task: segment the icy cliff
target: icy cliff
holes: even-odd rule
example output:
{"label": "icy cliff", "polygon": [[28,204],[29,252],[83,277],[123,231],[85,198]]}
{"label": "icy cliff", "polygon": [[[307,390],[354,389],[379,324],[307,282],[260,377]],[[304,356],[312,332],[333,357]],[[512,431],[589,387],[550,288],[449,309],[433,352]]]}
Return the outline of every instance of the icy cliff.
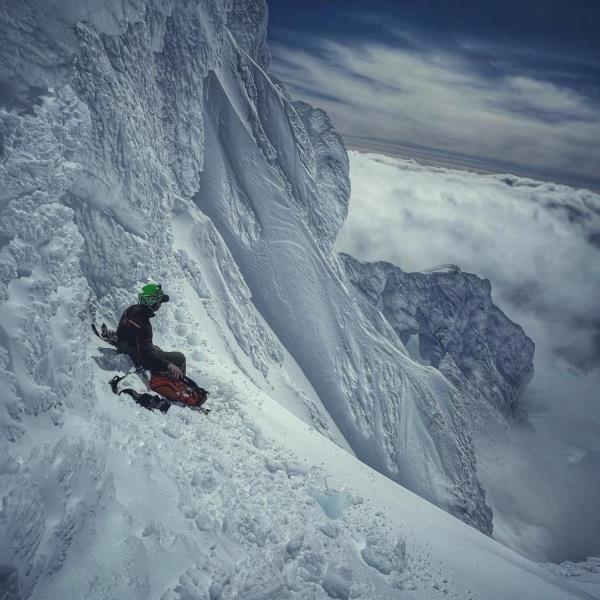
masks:
{"label": "icy cliff", "polygon": [[203,120],[206,146],[202,176],[192,201],[207,215],[220,233],[250,289],[254,305],[301,368],[344,437],[358,457],[372,467],[483,530],[491,532],[491,514],[477,478],[475,456],[463,408],[464,398],[439,372],[425,368],[411,360],[401,344],[389,343],[398,337],[378,311],[358,302],[332,245],[346,209],[348,189],[347,159],[341,139],[333,132],[323,113],[300,104],[300,113],[275,83],[229,40],[222,62],[207,78]]}
{"label": "icy cliff", "polygon": [[[528,374],[527,348],[515,359],[493,345],[510,329],[509,341],[521,339],[504,321],[495,341],[478,325],[498,315],[485,297],[453,331],[453,349],[466,334],[483,336],[479,343],[463,340],[465,352],[422,350],[434,368],[410,357],[394,314],[365,299],[332,246],[347,212],[349,163],[342,143],[323,112],[291,100],[280,83],[267,75],[265,2],[156,0],[81,2],[4,2],[0,8],[0,471],[2,502],[0,517],[0,577],[8,598],[119,597],[160,598],[249,597],[393,597],[405,588],[424,598],[433,583],[441,594],[448,579],[429,575],[428,535],[418,523],[434,522],[445,541],[434,554],[460,581],[453,590],[485,589],[487,579],[471,579],[448,540],[459,539],[470,553],[479,546],[505,590],[526,578],[541,597],[560,597],[556,582],[543,580],[542,573],[379,475],[383,474],[489,534],[493,518],[479,482],[467,406],[473,399],[464,380],[485,388],[468,370],[469,352],[491,351],[480,378],[503,376],[497,396],[511,407]],[[111,395],[105,381],[127,365],[90,339],[89,318],[114,323],[140,283],[151,277],[161,281],[174,300],[155,322],[157,343],[186,352],[190,370],[213,392],[212,418],[199,424],[191,414],[174,409],[167,417],[145,413]],[[439,334],[439,313],[426,285],[411,287],[412,303],[420,307],[419,335]],[[466,380],[452,379],[441,366],[451,357]],[[395,515],[404,511],[413,520],[405,536],[400,530],[409,522]]]}
{"label": "icy cliff", "polygon": [[[463,273],[458,267],[449,265],[424,273],[407,273],[388,263],[362,263],[343,253],[342,258],[350,281],[372,305],[379,309],[417,361],[433,366],[464,390],[464,379],[499,412],[511,417],[518,409],[519,396],[533,375],[534,342],[524,334],[521,327],[514,323],[492,302],[490,282],[468,273]],[[481,407],[471,406],[472,411],[481,412]]]}

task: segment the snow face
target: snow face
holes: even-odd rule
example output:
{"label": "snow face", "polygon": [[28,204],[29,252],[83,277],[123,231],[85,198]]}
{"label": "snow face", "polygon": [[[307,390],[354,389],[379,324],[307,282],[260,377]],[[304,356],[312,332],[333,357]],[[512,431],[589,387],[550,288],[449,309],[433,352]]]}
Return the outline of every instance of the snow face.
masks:
{"label": "snow face", "polygon": [[[315,148],[311,145],[300,115],[267,76],[232,45],[224,54],[222,64],[208,78],[205,108],[205,142],[212,150],[206,154],[199,189],[193,198],[198,207],[211,218],[225,241],[250,288],[255,305],[303,371],[356,455],[369,465],[486,532],[491,532],[491,515],[476,475],[476,461],[460,392],[437,372],[411,361],[392,328],[379,313],[356,297],[335,252],[331,250],[336,223],[327,228],[320,227],[319,214],[341,215],[347,202],[348,185],[328,190],[348,163],[340,138],[332,135]],[[329,129],[319,113],[312,115],[302,106],[304,121],[313,122],[311,133]],[[313,217],[313,205],[323,206]]]}
{"label": "snow face", "polygon": [[[459,596],[514,597],[525,588],[533,599],[578,597],[569,586],[386,478],[390,476],[486,532],[492,519],[480,486],[462,391],[435,369],[413,362],[390,323],[354,289],[332,245],[348,208],[347,155],[323,112],[292,104],[279,83],[265,75],[264,3],[212,1],[71,3],[56,2],[5,3],[0,10],[0,77],[5,95],[0,113],[0,494],[0,585],[5,598],[268,598],[303,597],[374,598]],[[186,352],[190,373],[210,390],[213,410],[209,418],[175,407],[166,415],[145,412],[123,396],[114,397],[106,383],[115,371],[128,369],[127,359],[99,346],[89,332],[89,320],[114,322],[148,277],[162,282],[172,298],[153,322],[158,345]],[[483,571],[470,568],[475,556]]]}

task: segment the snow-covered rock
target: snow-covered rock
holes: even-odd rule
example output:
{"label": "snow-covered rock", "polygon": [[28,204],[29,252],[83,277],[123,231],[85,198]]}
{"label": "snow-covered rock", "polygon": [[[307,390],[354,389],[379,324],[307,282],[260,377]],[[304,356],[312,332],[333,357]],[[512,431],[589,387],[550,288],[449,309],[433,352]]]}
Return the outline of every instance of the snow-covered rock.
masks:
{"label": "snow-covered rock", "polygon": [[[292,102],[282,86],[266,74],[265,2],[202,0],[10,1],[0,6],[0,495],[0,587],[6,598],[283,598],[287,597],[424,598],[448,592],[500,598],[526,588],[536,598],[576,597],[564,584],[394,483],[399,482],[485,532],[491,531],[491,514],[478,478],[464,391],[439,370],[412,360],[388,319],[355,289],[332,246],[346,213],[349,187],[345,149],[323,112]],[[166,416],[150,413],[111,393],[105,382],[128,362],[90,338],[89,318],[114,323],[140,284],[151,277],[161,281],[173,299],[155,320],[156,341],[165,348],[185,351],[190,371],[212,394],[210,419],[175,408]],[[476,556],[487,572],[472,572],[468,563]]]}
{"label": "snow-covered rock", "polygon": [[227,28],[233,35],[239,47],[243,50],[263,69],[268,69],[270,61],[270,51],[267,42],[268,9],[266,0],[233,0],[232,7],[227,19]]}
{"label": "snow-covered rock", "polygon": [[[309,213],[311,229],[315,238],[325,250],[330,250],[347,216],[350,187],[348,158],[341,138],[333,128],[326,113],[322,110],[313,108],[305,102],[294,102],[293,107],[301,119],[310,140],[303,140],[305,146],[311,149],[314,160],[314,169],[311,174],[316,184],[317,192],[314,196],[308,198],[311,203]],[[291,118],[289,123],[294,124],[296,119]]]}
{"label": "snow-covered rock", "polygon": [[407,273],[387,262],[363,263],[343,253],[342,257],[349,279],[371,304],[378,308],[395,330],[404,345],[414,352],[414,358],[433,366],[461,387],[454,372],[456,368],[494,408],[507,415],[517,412],[519,397],[533,375],[534,342],[525,335],[520,326],[514,323],[492,302],[490,282],[468,273],[462,273],[458,267],[448,266],[425,273]]}

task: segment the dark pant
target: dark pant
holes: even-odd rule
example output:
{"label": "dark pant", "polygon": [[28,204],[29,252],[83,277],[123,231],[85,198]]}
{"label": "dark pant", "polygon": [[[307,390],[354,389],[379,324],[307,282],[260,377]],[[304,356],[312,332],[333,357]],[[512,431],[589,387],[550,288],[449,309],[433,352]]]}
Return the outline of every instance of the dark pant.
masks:
{"label": "dark pant", "polygon": [[166,352],[159,348],[160,347],[155,346],[155,349],[160,352],[166,361],[173,364],[182,370],[182,372],[185,376],[186,372],[186,359],[184,354],[179,352]]}

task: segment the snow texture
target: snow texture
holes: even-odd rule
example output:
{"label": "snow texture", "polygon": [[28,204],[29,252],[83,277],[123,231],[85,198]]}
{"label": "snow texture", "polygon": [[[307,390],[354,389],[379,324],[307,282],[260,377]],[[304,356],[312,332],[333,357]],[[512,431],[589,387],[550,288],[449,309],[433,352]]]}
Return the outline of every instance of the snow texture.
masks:
{"label": "snow texture", "polygon": [[[322,111],[292,103],[279,82],[268,78],[264,2],[176,0],[35,1],[5,2],[0,8],[0,428],[0,588],[2,600],[84,598],[196,599],[203,598],[510,598],[574,598],[586,595],[401,487],[398,482],[488,533],[492,516],[477,478],[476,459],[465,411],[466,393],[436,369],[412,360],[390,322],[355,290],[332,246],[346,213],[349,187],[345,149]],[[89,321],[114,323],[138,286],[150,278],[161,281],[173,299],[154,320],[156,341],[164,348],[185,351],[190,373],[212,393],[210,418],[176,407],[166,415],[144,411],[124,396],[115,397],[105,382],[129,364],[90,335]]]}
{"label": "snow texture", "polygon": [[558,565],[551,563],[543,565],[548,571],[559,576],[566,578],[574,584],[590,594],[596,598],[600,598],[600,557],[590,557],[585,561],[577,563],[566,561]]}
{"label": "snow texture", "polygon": [[[205,107],[205,141],[211,151],[206,154],[199,189],[192,199],[217,227],[249,286],[254,304],[301,368],[356,455],[372,467],[484,531],[491,532],[491,514],[476,476],[476,460],[460,392],[438,372],[413,362],[382,315],[356,298],[336,253],[331,248],[338,225],[320,226],[319,214],[341,215],[346,210],[348,186],[331,185],[348,162],[340,137],[331,134],[319,110],[311,114],[306,106],[301,106],[303,119],[264,72],[231,45],[220,66],[208,77]],[[314,149],[303,123],[312,122],[311,136],[320,128],[329,135]],[[248,154],[258,145],[259,152],[254,152],[248,169]],[[314,217],[313,205],[319,205],[319,212]]]}
{"label": "snow texture", "polygon": [[[439,370],[452,381],[456,380],[451,370],[456,369],[498,410],[508,415],[516,413],[520,395],[533,376],[534,344],[517,324],[510,321],[492,301],[490,282],[468,273],[464,273],[456,266],[448,265],[423,273],[407,273],[388,263],[362,263],[343,253],[342,256],[348,277],[369,302],[378,308],[392,326],[405,346],[415,347],[415,359],[423,361]],[[410,343],[414,335],[418,340],[418,344]]]}

